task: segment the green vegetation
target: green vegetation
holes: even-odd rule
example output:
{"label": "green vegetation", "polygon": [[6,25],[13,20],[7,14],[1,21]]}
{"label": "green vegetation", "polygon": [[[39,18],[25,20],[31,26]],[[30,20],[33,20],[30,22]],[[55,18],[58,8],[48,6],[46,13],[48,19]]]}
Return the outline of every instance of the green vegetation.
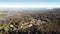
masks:
{"label": "green vegetation", "polygon": [[[25,34],[23,33],[31,34],[35,34],[33,33],[37,34],[40,33],[38,34],[45,33],[49,33],[47,34],[52,33],[50,34],[54,33],[58,33],[57,34],[60,32],[60,13],[56,12],[58,13],[54,12],[51,12],[41,13],[36,12],[38,13],[32,13],[27,15],[23,15],[23,16],[15,14],[15,17],[14,15],[7,18],[6,16],[5,18],[3,17],[5,19],[0,20],[0,34],[18,34],[20,33]],[[20,13],[19,12],[19,14],[20,14]]]}

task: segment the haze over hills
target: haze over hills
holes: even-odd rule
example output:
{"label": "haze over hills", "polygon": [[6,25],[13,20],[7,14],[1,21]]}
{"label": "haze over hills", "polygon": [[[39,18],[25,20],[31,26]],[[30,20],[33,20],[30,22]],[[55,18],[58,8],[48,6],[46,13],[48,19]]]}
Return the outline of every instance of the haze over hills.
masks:
{"label": "haze over hills", "polygon": [[18,14],[24,14],[35,13],[39,13],[50,12],[48,11],[52,12],[50,11],[58,10],[60,8],[55,9],[54,7],[54,9],[50,9],[42,8],[24,8],[26,9],[22,8],[3,8],[1,9],[0,7],[0,14],[5,14],[3,15],[8,14],[9,16],[9,14],[13,15]]}
{"label": "haze over hills", "polygon": [[41,8],[3,8],[1,9],[0,7],[0,14],[5,14],[3,15],[7,14],[5,15],[9,14],[7,15],[11,14],[12,15],[19,14],[24,15],[22,14],[26,15],[24,14],[28,15],[30,13],[41,13],[50,12],[54,12],[52,11],[56,12],[60,12],[60,9],[59,11],[60,8],[56,8],[51,9]]}

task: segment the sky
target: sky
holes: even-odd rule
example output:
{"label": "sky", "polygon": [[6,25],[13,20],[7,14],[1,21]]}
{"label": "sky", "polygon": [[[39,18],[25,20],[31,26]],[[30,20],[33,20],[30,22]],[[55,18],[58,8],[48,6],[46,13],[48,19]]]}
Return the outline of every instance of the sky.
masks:
{"label": "sky", "polygon": [[0,0],[0,8],[60,8],[60,0]]}

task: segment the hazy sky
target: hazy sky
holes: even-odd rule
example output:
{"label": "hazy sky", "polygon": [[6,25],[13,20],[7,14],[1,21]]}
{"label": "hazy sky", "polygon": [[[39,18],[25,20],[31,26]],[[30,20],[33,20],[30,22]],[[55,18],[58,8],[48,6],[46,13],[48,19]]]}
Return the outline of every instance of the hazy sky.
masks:
{"label": "hazy sky", "polygon": [[5,8],[3,7],[8,8],[60,8],[60,0],[0,0],[0,8]]}

